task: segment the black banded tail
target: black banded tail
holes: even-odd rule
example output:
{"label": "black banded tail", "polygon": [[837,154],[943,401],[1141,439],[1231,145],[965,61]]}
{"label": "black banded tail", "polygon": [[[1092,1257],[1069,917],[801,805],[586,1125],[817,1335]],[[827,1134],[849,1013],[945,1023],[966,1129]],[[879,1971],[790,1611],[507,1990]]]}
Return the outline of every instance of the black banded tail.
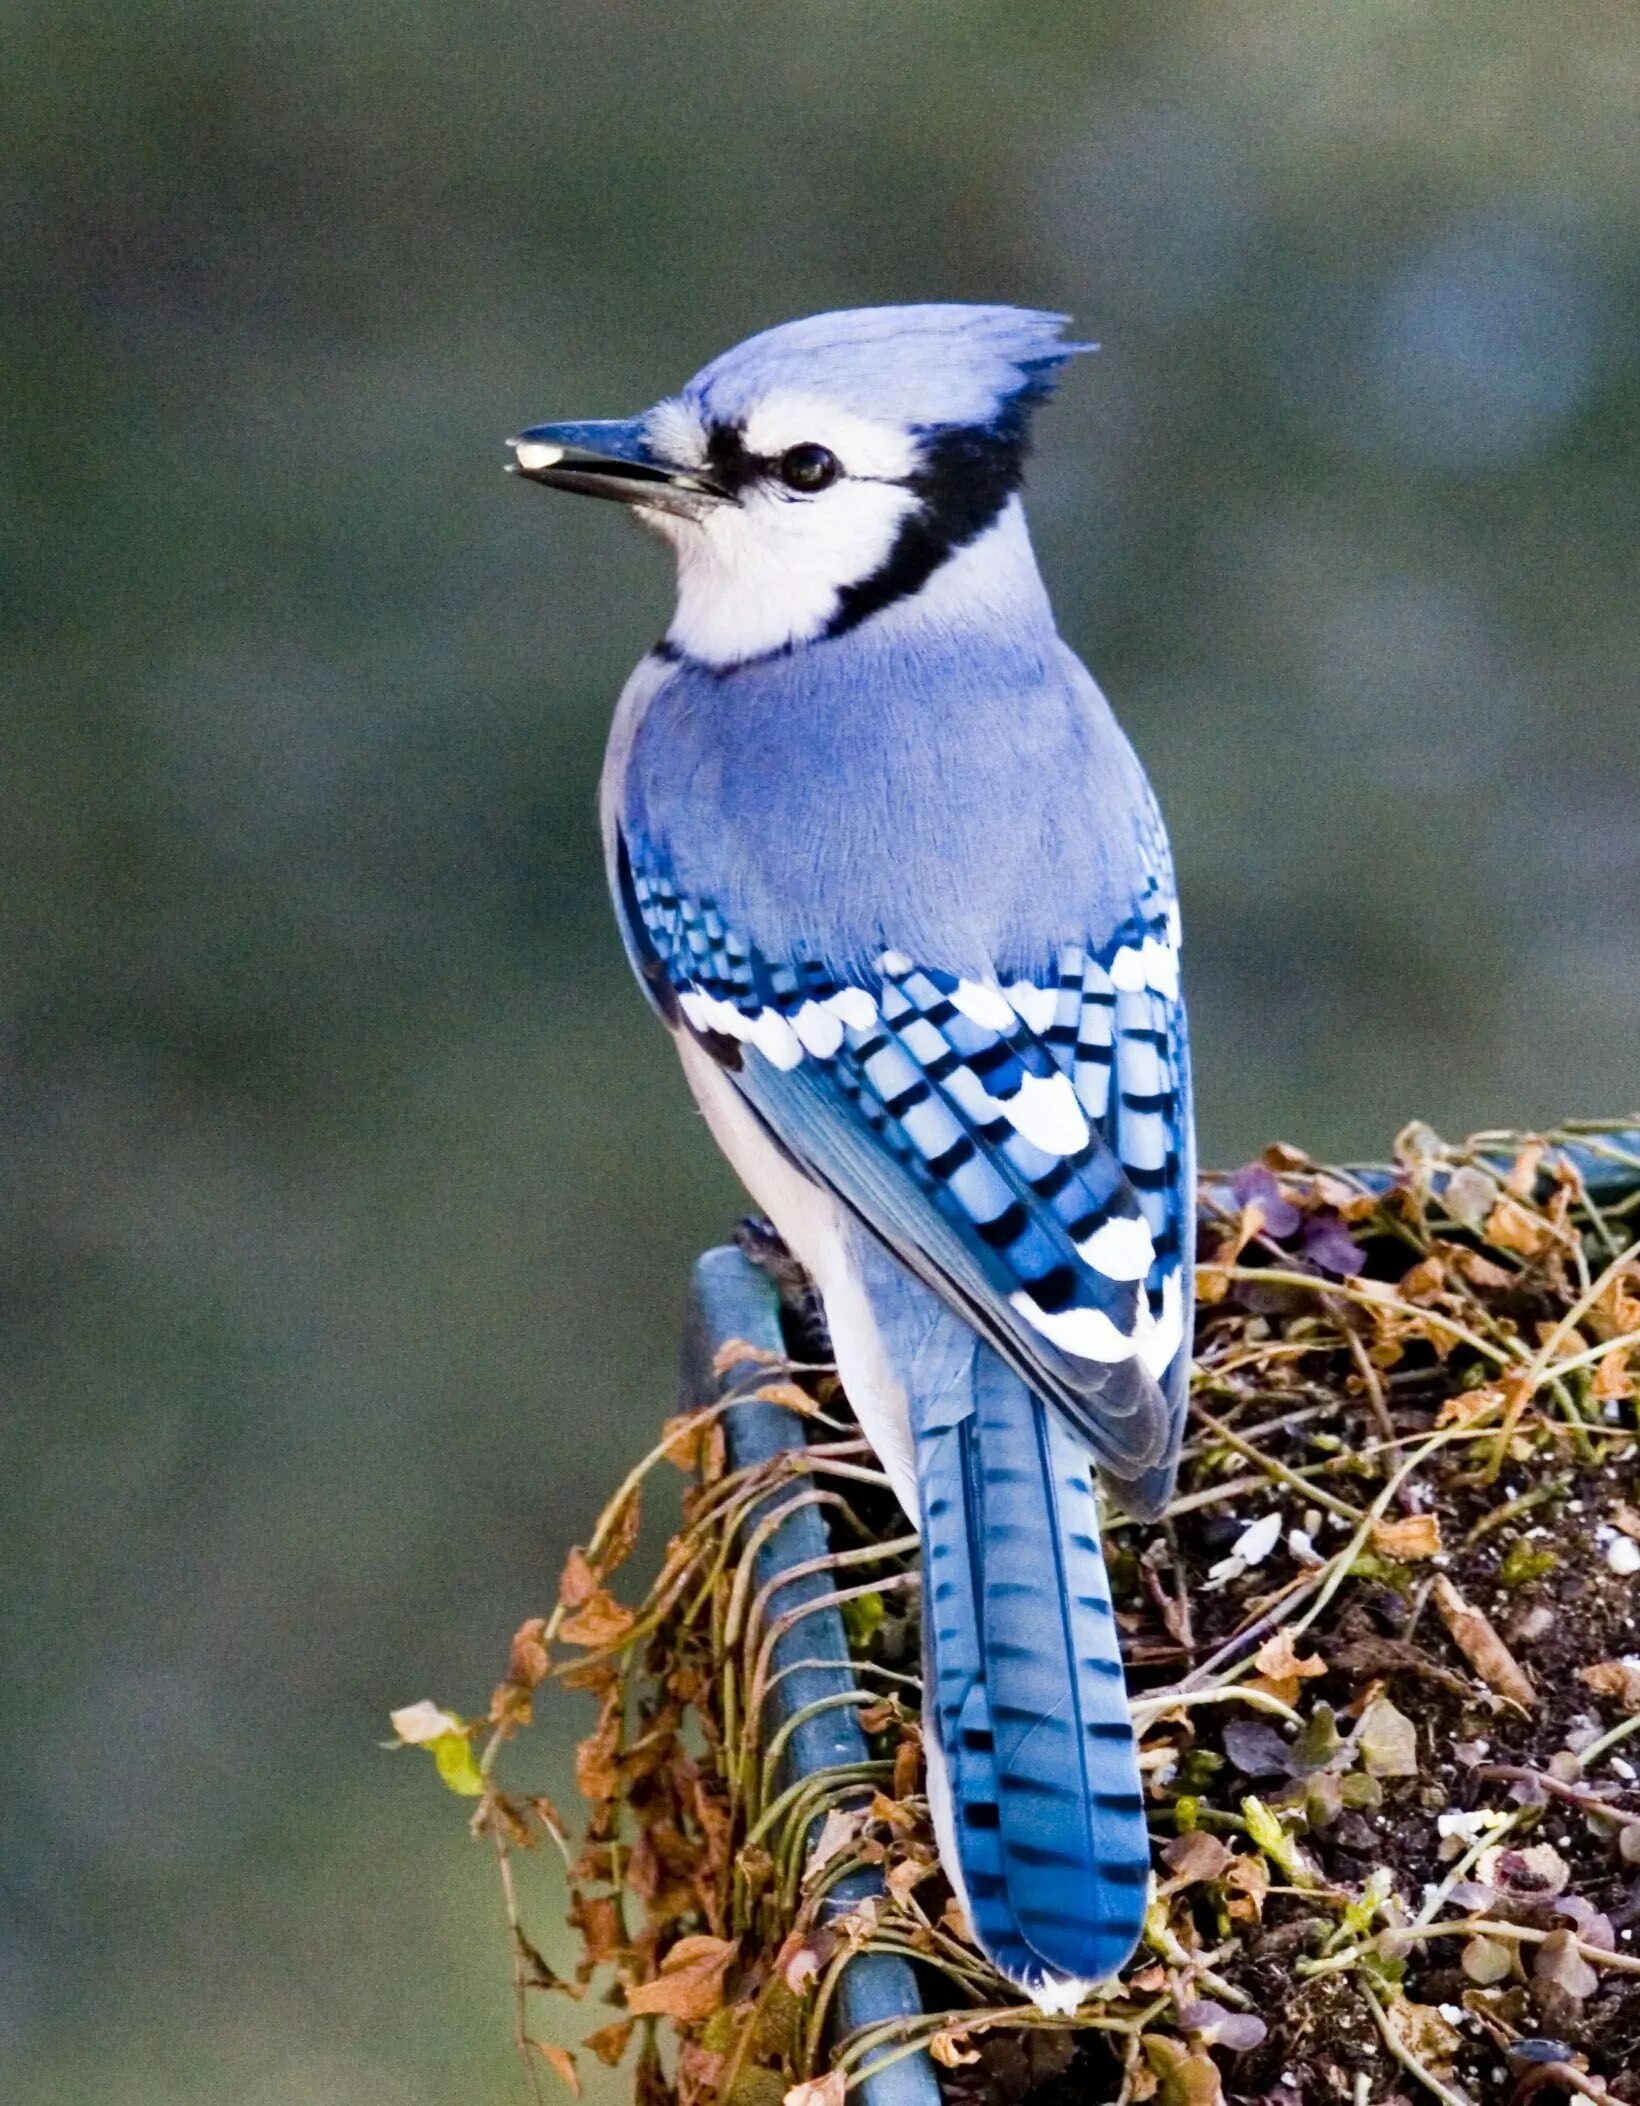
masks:
{"label": "black banded tail", "polygon": [[[935,1809],[945,1851],[955,1853],[976,1936],[1002,1971],[1032,1990],[1057,1977],[1091,1984],[1111,1976],[1130,1958],[1143,1926],[1150,1859],[1135,1747],[1105,1572],[1090,1465],[1084,1452],[993,1351],[976,1347],[968,1409],[958,1414],[947,1395],[935,1423],[921,1423],[914,1398],[924,1543],[927,1726],[943,1763],[951,1804]],[[939,1796],[938,1766],[931,1763],[931,1790]]]}

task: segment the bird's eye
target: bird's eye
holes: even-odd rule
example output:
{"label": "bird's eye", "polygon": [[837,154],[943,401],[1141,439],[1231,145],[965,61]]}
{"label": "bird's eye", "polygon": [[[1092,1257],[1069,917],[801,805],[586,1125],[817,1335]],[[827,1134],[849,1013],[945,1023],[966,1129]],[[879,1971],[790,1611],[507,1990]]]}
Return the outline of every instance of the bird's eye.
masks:
{"label": "bird's eye", "polygon": [[781,458],[779,468],[781,479],[790,489],[807,494],[823,490],[836,480],[841,471],[840,463],[831,451],[819,443],[800,443],[788,449]]}

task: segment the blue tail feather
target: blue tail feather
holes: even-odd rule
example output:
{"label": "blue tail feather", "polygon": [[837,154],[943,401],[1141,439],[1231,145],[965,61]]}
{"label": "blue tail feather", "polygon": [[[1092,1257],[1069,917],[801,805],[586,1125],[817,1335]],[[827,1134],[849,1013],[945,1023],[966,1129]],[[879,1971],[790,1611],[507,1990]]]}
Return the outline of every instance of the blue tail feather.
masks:
{"label": "blue tail feather", "polygon": [[1040,1973],[1040,1959],[1025,1940],[1008,1900],[992,1727],[980,1649],[980,1628],[967,1522],[969,1500],[964,1478],[965,1450],[970,1446],[960,1425],[928,1431],[918,1442],[918,1467],[923,1510],[925,1706],[929,1737],[944,1755],[944,1786],[950,1797],[951,1829],[942,1847],[956,1851],[972,1926],[982,1946],[1004,1972],[1021,1981]]}
{"label": "blue tail feather", "polygon": [[998,1356],[980,1346],[975,1360],[975,1410],[968,1428],[980,1501],[969,1523],[980,1572],[980,1650],[991,1718],[1008,1897],[1023,1937],[1053,1972],[1089,1981],[1103,1979],[1128,1960],[1142,1928],[1149,1863],[1148,1835],[1088,1458]]}
{"label": "blue tail feather", "polygon": [[1092,1462],[1066,1425],[966,1323],[863,1236],[854,1253],[885,1356],[905,1386],[914,1443],[924,1582],[925,1732],[930,1754],[930,1790],[942,1855],[960,1883],[977,1940],[1005,1975],[1029,1989],[1103,1980],[1127,1962],[1142,1929],[1150,1860],[1134,1740],[1101,1546]]}

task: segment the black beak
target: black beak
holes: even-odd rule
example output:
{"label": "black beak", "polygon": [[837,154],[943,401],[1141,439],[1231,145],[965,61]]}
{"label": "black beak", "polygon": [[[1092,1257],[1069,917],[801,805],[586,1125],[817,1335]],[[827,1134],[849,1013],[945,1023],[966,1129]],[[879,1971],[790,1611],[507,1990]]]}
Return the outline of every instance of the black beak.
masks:
{"label": "black beak", "polygon": [[732,499],[729,492],[696,471],[658,458],[646,440],[641,419],[541,425],[525,431],[507,442],[515,454],[508,471],[545,486],[682,514],[695,514]]}

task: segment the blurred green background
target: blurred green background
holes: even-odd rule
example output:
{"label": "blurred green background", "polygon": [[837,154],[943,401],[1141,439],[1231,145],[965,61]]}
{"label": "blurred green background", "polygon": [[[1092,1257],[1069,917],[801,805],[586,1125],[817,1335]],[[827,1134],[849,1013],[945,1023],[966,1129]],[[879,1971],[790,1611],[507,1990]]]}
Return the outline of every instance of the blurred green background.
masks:
{"label": "blurred green background", "polygon": [[0,2092],[25,2104],[367,2106],[517,2095],[494,1876],[422,1757],[377,1754],[388,1706],[422,1695],[480,1707],[516,1620],[543,1605],[562,1550],[668,1403],[686,1265],[739,1205],[627,976],[604,904],[591,805],[607,711],[668,606],[664,557],[615,512],[505,484],[499,440],[529,420],[636,410],[750,330],[829,305],[957,296],[1063,306],[1105,343],[1043,422],[1032,512],[1065,629],[1112,693],[1163,794],[1181,860],[1206,1159],[1233,1163],[1276,1134],[1331,1152],[1374,1152],[1414,1112],[1453,1130],[1633,1104],[1640,911],[1635,571],[1640,26],[1624,4],[1049,4],[860,0],[738,6],[65,0],[7,10],[0,82],[6,887],[0,1185],[6,1593],[0,1919]]}

